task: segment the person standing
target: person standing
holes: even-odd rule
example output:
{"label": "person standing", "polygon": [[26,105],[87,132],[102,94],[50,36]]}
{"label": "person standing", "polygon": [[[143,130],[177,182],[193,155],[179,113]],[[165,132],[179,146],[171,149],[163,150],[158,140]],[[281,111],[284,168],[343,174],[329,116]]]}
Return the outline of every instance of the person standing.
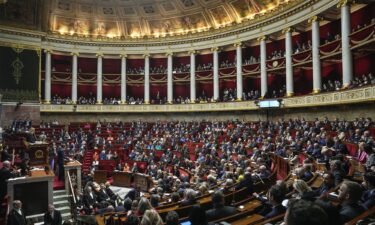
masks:
{"label": "person standing", "polygon": [[62,219],[60,211],[56,210],[53,204],[49,204],[48,206],[48,210],[44,215],[44,224],[47,225],[61,225],[62,223]]}
{"label": "person standing", "polygon": [[27,223],[24,211],[22,209],[22,202],[19,200],[15,200],[13,203],[13,209],[9,212],[7,221],[7,225],[26,225]]}

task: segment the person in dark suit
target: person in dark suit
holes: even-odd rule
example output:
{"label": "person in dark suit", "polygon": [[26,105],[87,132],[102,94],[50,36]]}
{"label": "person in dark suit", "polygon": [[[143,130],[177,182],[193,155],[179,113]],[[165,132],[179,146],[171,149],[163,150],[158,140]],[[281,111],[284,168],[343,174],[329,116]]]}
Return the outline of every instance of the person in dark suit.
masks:
{"label": "person in dark suit", "polygon": [[332,173],[334,178],[334,182],[335,186],[338,186],[343,180],[345,176],[345,172],[342,169],[342,162],[339,160],[334,160],[330,162],[331,171]]}
{"label": "person in dark suit", "polygon": [[22,202],[18,200],[15,200],[13,203],[13,209],[9,212],[7,221],[7,225],[26,225],[27,223],[26,219],[25,214],[22,209]]}
{"label": "person in dark suit", "polygon": [[287,213],[285,214],[284,221],[285,225],[301,225],[305,224],[312,225],[330,225],[329,218],[325,211],[318,205],[313,202],[300,199],[301,200],[299,200],[294,199],[289,202],[288,207]]}
{"label": "person in dark suit", "polygon": [[185,190],[184,195],[184,199],[181,201],[180,206],[184,206],[193,205],[197,203],[196,197],[196,193],[195,190],[189,188]]}
{"label": "person in dark suit", "polygon": [[216,191],[213,195],[212,197],[213,209],[206,211],[207,219],[208,221],[212,221],[229,216],[236,213],[236,208],[234,207],[229,206],[225,206],[224,195],[221,191]]}
{"label": "person in dark suit", "polygon": [[245,172],[244,177],[244,178],[240,183],[236,185],[235,190],[239,190],[245,187],[247,188],[247,192],[249,196],[250,195],[253,193],[253,182],[252,177],[250,172]]}
{"label": "person in dark suit", "polygon": [[367,172],[364,176],[364,185],[366,189],[362,196],[361,201],[365,207],[366,207],[369,209],[375,206],[375,172]]}
{"label": "person in dark suit", "polygon": [[9,161],[5,161],[3,162],[3,166],[0,170],[0,202],[2,202],[7,193],[7,180],[14,177],[14,175],[10,170],[10,163]]}
{"label": "person in dark suit", "polygon": [[323,182],[321,186],[318,189],[314,190],[314,194],[316,197],[320,197],[325,195],[327,193],[333,188],[334,188],[334,181],[333,174],[329,172],[328,172],[323,175]]}
{"label": "person in dark suit", "polygon": [[56,210],[53,204],[49,204],[48,206],[48,210],[44,215],[44,224],[47,225],[61,225],[62,223],[62,219],[60,211]]}
{"label": "person in dark suit", "polygon": [[273,185],[269,190],[267,194],[267,196],[268,202],[264,202],[267,201],[263,198],[260,199],[264,204],[261,205],[260,209],[257,210],[259,214],[263,216],[268,219],[279,215],[285,213],[286,209],[285,208],[282,204],[282,202],[285,198],[285,192],[281,187],[280,185]]}
{"label": "person in dark suit", "polygon": [[85,206],[88,209],[89,213],[93,213],[96,206],[98,206],[98,204],[96,200],[96,197],[92,190],[92,187],[90,186],[88,186],[83,196],[83,201]]}
{"label": "person in dark suit", "polygon": [[357,216],[363,213],[366,209],[363,205],[359,204],[359,200],[361,199],[362,193],[363,192],[361,187],[358,183],[350,181],[345,181],[340,185],[338,199],[339,200],[341,204],[339,206],[339,211],[341,223],[343,224],[351,220]]}

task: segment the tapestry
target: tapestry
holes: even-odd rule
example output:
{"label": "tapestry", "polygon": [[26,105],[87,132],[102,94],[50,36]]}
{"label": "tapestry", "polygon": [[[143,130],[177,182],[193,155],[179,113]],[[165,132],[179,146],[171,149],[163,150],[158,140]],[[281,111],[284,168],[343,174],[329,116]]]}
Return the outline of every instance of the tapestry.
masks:
{"label": "tapestry", "polygon": [[0,99],[3,101],[32,102],[39,102],[39,86],[40,64],[40,50],[25,49],[20,47],[12,47],[0,46]]}

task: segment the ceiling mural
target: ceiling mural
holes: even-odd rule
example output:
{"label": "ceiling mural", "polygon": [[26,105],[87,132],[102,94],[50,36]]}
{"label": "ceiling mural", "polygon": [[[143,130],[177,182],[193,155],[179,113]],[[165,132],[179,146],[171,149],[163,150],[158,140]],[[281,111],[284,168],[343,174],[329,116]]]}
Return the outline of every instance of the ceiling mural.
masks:
{"label": "ceiling mural", "polygon": [[40,22],[39,15],[41,9],[41,5],[40,0],[8,0],[6,4],[0,4],[0,24],[4,24],[11,25],[17,27],[24,28],[39,29]]}
{"label": "ceiling mural", "polygon": [[37,27],[39,14],[39,18],[45,18],[39,29],[53,34],[83,37],[97,37],[123,39],[130,38],[149,37],[153,38],[197,33],[229,26],[253,19],[257,15],[262,15],[274,9],[279,9],[293,0],[9,0],[7,4],[0,5],[0,23],[17,23],[21,26]]}

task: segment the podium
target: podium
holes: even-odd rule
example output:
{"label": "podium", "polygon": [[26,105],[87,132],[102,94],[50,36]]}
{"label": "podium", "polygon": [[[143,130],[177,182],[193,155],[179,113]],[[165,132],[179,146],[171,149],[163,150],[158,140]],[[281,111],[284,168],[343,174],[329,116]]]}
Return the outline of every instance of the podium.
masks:
{"label": "podium", "polygon": [[82,184],[81,173],[81,168],[82,164],[75,160],[74,161],[68,162],[64,164],[64,168],[65,174],[64,172],[65,178],[65,189],[67,194],[71,194],[70,192],[69,181],[69,177],[73,188],[76,185],[80,191],[81,189]]}
{"label": "podium", "polygon": [[144,192],[148,192],[149,189],[152,181],[150,177],[150,176],[138,173],[135,173],[134,176],[134,182],[136,187],[140,187],[140,190]]}
{"label": "podium", "polygon": [[102,183],[106,183],[107,181],[107,171],[103,170],[95,170],[94,172],[94,176],[93,180],[99,184]]}
{"label": "podium", "polygon": [[9,197],[9,203],[10,210],[12,209],[14,200],[21,200],[23,204],[23,208],[25,211],[25,215],[29,216],[37,214],[41,214],[46,212],[49,204],[53,204],[53,187],[54,173],[51,171],[46,172],[45,170],[32,170],[29,176],[10,179],[7,182],[7,190]]}
{"label": "podium", "polygon": [[132,173],[128,172],[124,172],[116,171],[113,174],[113,184],[114,186],[125,187],[130,187],[131,185],[131,183]]}

